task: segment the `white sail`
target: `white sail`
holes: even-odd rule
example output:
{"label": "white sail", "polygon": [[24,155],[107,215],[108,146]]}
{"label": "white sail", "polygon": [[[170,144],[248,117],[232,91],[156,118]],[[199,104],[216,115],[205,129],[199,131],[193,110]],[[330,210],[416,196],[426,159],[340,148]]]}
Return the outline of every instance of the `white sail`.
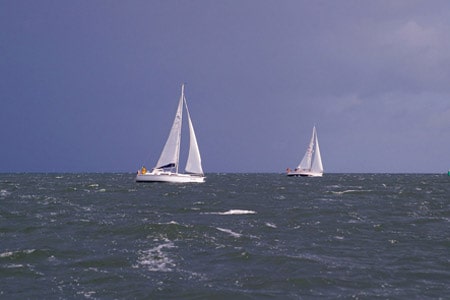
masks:
{"label": "white sail", "polygon": [[312,158],[314,143],[315,132],[315,128],[314,126],[312,136],[310,142],[303,158],[298,166],[298,169],[305,170],[310,170],[311,168],[312,162]]}
{"label": "white sail", "polygon": [[315,140],[315,144],[314,157],[313,162],[311,167],[311,171],[315,173],[323,173],[323,168],[320,151],[317,134],[317,132],[314,126]]}
{"label": "white sail", "polygon": [[181,94],[175,118],[168,138],[158,161],[155,168],[169,168],[176,167],[178,173],[179,158],[180,148],[181,134],[182,116],[184,93],[184,85],[183,85]]}
{"label": "white sail", "polygon": [[186,98],[184,98],[184,101],[186,109],[188,121],[190,137],[190,141],[189,152],[185,170],[186,172],[194,174],[199,174],[203,175],[203,172],[201,164],[201,159],[197,141],[193,125],[191,120],[190,115],[187,104]]}

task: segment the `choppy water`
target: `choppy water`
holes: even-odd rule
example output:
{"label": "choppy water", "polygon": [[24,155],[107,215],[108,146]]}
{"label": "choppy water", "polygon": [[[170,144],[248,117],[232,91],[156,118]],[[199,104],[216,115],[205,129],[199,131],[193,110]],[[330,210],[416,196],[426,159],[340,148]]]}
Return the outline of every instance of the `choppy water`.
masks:
{"label": "choppy water", "polygon": [[279,174],[209,174],[205,184],[168,184],[134,183],[134,174],[0,174],[0,298],[7,299],[245,299],[273,298],[286,299],[335,298],[425,299],[448,298],[450,294],[450,178],[446,175],[332,174],[327,174],[322,178],[289,178]]}

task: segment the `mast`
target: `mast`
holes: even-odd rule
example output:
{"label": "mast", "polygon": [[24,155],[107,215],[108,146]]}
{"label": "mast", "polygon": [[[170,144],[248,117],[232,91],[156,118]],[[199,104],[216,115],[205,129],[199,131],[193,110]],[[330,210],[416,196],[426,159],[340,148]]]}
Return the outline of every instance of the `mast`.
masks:
{"label": "mast", "polygon": [[[180,122],[180,126],[178,142],[177,149],[177,156],[176,173],[180,172],[179,171],[179,160],[181,144],[181,132],[182,122]],[[183,110],[182,106],[183,106],[182,102],[183,102],[185,97],[184,94],[184,82],[181,87],[181,94],[179,102],[179,108],[177,108],[181,111],[181,115]]]}

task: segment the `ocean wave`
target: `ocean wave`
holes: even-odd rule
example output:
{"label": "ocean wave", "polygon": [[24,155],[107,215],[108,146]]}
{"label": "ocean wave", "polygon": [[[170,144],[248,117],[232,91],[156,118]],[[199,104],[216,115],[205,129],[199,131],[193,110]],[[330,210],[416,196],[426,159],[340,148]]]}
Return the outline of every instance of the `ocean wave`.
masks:
{"label": "ocean wave", "polygon": [[227,233],[233,236],[233,237],[237,237],[238,238],[242,236],[243,235],[238,233],[231,231],[233,230],[221,228],[217,227],[216,229],[223,232]]}
{"label": "ocean wave", "polygon": [[224,212],[211,212],[204,213],[202,214],[207,214],[224,215],[241,215],[252,214],[256,214],[256,212],[251,210],[244,210],[236,209],[232,209]]}
{"label": "ocean wave", "polygon": [[17,255],[26,254],[30,254],[36,251],[36,249],[24,249],[26,250],[9,251],[5,251],[7,252],[0,253],[0,258],[12,257]]}
{"label": "ocean wave", "polygon": [[5,198],[11,194],[11,192],[9,192],[6,190],[2,190],[4,189],[0,190],[0,198]]}
{"label": "ocean wave", "polygon": [[0,253],[0,258],[9,257],[13,255],[15,253],[11,251],[7,251],[7,252]]}
{"label": "ocean wave", "polygon": [[368,192],[372,192],[372,190],[360,190],[348,189],[350,190],[338,191],[329,191],[332,193],[338,195],[340,195],[348,193],[357,193]]}
{"label": "ocean wave", "polygon": [[[357,175],[330,174],[319,180],[304,180],[292,182],[280,174],[254,175],[231,174],[220,178],[212,174],[204,185],[185,185],[183,190],[177,185],[143,185],[134,183],[134,174],[123,175],[109,174],[64,174],[64,179],[54,179],[57,174],[4,174],[0,176],[0,232],[0,267],[2,275],[1,298],[9,299],[17,295],[24,299],[44,298],[141,298],[150,297],[159,299],[214,298],[357,298],[438,298],[447,293],[449,270],[449,239],[445,230],[450,224],[449,177],[429,175],[366,175],[362,182]],[[95,182],[99,186],[87,187]]]}
{"label": "ocean wave", "polygon": [[6,264],[3,266],[7,269],[23,268],[25,266],[22,264]]}
{"label": "ocean wave", "polygon": [[95,298],[93,299],[97,298],[95,296],[96,292],[94,291],[77,291],[77,295],[80,295],[88,299]]}
{"label": "ocean wave", "polygon": [[26,195],[19,195],[19,198],[24,200],[28,200],[39,199],[40,196],[35,194],[30,195],[28,194]]}
{"label": "ocean wave", "polygon": [[140,255],[138,259],[138,265],[146,267],[148,271],[159,272],[171,272],[176,265],[174,261],[169,256],[165,251],[167,249],[175,248],[173,242],[167,240],[166,242],[153,248],[146,250],[140,251]]}
{"label": "ocean wave", "polygon": [[277,226],[276,225],[272,223],[267,222],[264,224],[268,227],[273,228],[277,228]]}

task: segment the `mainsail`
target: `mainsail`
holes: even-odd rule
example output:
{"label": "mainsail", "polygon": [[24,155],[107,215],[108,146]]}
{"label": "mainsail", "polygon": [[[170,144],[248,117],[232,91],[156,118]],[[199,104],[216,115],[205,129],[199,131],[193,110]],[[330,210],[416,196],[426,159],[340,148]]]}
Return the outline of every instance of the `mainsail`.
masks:
{"label": "mainsail", "polygon": [[314,126],[311,139],[304,156],[303,157],[299,165],[298,164],[298,169],[305,170],[311,170],[312,158],[314,144],[315,132],[315,128]]}
{"label": "mainsail", "polygon": [[177,111],[175,117],[169,136],[163,149],[155,168],[171,168],[176,167],[177,171],[178,172],[181,135],[182,116],[184,93],[184,84],[182,87],[182,91],[178,105]]}

